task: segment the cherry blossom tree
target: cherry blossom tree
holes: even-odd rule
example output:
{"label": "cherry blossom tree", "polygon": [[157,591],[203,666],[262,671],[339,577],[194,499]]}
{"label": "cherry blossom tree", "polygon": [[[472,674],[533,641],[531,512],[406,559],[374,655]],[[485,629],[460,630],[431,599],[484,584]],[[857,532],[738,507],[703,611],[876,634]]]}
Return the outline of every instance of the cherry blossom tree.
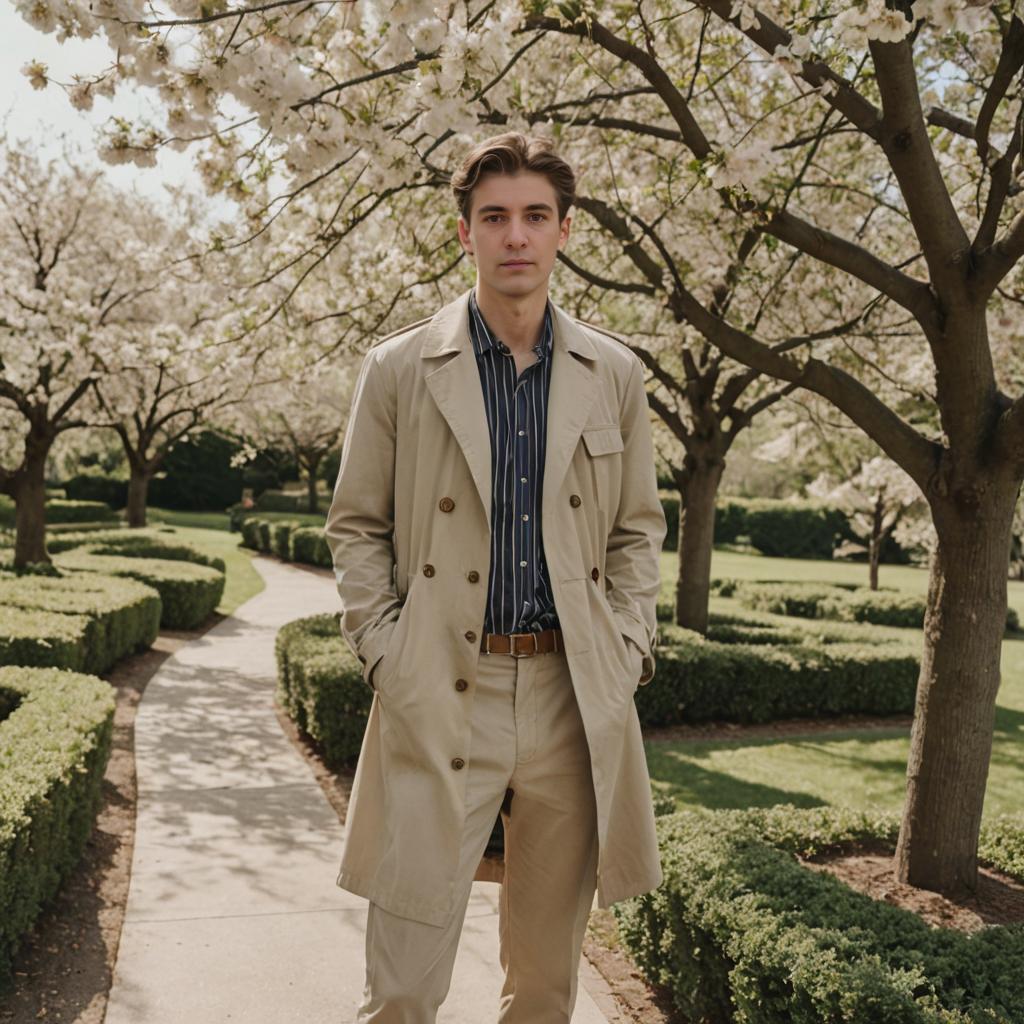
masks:
{"label": "cherry blossom tree", "polygon": [[85,170],[65,153],[62,160],[39,161],[26,149],[3,142],[0,151],[0,247],[6,255],[5,272],[0,279],[0,489],[16,502],[15,566],[49,560],[45,546],[45,464],[52,445],[60,433],[89,423],[87,398],[94,383],[111,367],[134,328],[146,322],[148,297],[156,290],[145,238],[119,229],[119,219],[138,199],[113,192],[98,172]]}
{"label": "cherry blossom tree", "polygon": [[[525,126],[546,96],[546,125],[625,141],[614,152],[625,168],[644,152],[656,154],[614,199],[629,232],[619,243],[658,258],[666,246],[657,215],[645,207],[669,181],[682,203],[703,188],[717,196],[722,221],[745,223],[769,260],[806,262],[818,275],[811,294],[824,302],[835,288],[870,293],[884,308],[886,331],[858,338],[853,372],[834,340],[788,351],[748,319],[718,307],[691,278],[695,253],[663,285],[672,314],[740,365],[823,396],[856,423],[915,483],[928,502],[936,535],[904,813],[897,855],[898,874],[914,884],[947,891],[975,888],[977,843],[989,762],[1006,602],[1006,574],[1013,514],[1024,470],[1024,403],[1020,383],[993,354],[1016,333],[995,311],[1020,297],[1024,228],[1018,176],[1022,146],[1019,81],[1024,62],[1024,24],[1006,1],[979,8],[954,0],[783,3],[769,14],[747,0],[699,0],[683,11],[664,0],[636,4],[484,1],[451,7],[422,0],[330,7],[282,3],[269,8],[206,10],[192,0],[173,0],[170,17],[153,16],[139,0],[62,3],[59,9],[39,0],[20,6],[43,29],[85,36],[101,30],[121,55],[119,68],[67,86],[74,99],[121,76],[160,89],[168,108],[166,125],[115,124],[105,140],[107,158],[147,161],[155,147],[199,141],[208,182],[240,193],[255,219],[271,207],[267,190],[275,172],[288,180],[285,202],[331,182],[337,201],[310,249],[336,247],[382,204],[440,173],[445,146],[461,146],[479,125]],[[880,396],[877,384],[893,373],[877,349],[903,323],[903,347],[928,361],[934,417],[919,425]],[[34,83],[47,86],[46,68],[27,67]],[[226,98],[244,113],[232,124],[224,113]]]}

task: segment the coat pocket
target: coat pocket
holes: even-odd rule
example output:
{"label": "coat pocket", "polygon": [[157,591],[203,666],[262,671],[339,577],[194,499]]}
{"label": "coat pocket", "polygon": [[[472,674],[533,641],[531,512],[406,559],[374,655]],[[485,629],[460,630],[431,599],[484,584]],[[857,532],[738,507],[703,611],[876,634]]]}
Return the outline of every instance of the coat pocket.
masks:
{"label": "coat pocket", "polygon": [[593,457],[622,452],[624,447],[620,427],[616,424],[585,427],[582,436],[588,454]]}

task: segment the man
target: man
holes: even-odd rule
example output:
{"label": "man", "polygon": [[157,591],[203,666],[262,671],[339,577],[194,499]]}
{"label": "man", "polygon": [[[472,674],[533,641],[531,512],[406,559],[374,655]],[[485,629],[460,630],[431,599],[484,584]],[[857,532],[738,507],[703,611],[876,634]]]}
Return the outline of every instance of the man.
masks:
{"label": "man", "polygon": [[447,994],[470,888],[500,810],[505,833],[504,871],[499,906],[500,958],[505,974],[498,1019],[505,1024],[568,1024],[575,1003],[580,950],[596,887],[599,906],[654,889],[661,880],[648,775],[633,693],[652,678],[659,551],[667,528],[656,488],[649,415],[640,361],[621,341],[570,317],[548,300],[548,278],[569,234],[574,172],[544,141],[509,132],[476,146],[453,178],[461,244],[477,265],[476,288],[371,348],[360,369],[326,530],[343,607],[341,629],[375,692],[348,808],[346,844],[336,884],[368,898],[366,983],[358,1024],[429,1024]]}

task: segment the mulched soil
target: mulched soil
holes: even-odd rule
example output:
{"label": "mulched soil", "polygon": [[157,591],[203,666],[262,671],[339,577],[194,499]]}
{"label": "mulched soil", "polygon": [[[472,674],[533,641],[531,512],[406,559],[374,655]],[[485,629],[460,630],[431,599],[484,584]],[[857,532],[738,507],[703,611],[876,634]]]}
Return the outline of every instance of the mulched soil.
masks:
{"label": "mulched soil", "polygon": [[970,933],[994,925],[1006,925],[1024,922],[1024,885],[998,871],[987,868],[980,868],[978,889],[974,894],[954,899],[900,882],[894,875],[893,850],[880,844],[862,844],[835,854],[802,861],[809,868],[830,873],[854,889],[871,897],[914,912],[933,927],[953,929]]}

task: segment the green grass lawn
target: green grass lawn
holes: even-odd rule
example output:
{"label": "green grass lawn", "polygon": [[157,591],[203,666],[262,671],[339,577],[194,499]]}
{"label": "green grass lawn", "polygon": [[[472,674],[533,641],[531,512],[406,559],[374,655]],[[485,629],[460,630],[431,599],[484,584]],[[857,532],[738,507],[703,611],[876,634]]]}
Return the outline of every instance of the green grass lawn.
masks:
{"label": "green grass lawn", "polygon": [[222,614],[229,614],[245,601],[264,589],[263,579],[252,564],[252,551],[240,546],[241,534],[228,530],[228,518],[225,513],[177,512],[151,508],[146,511],[150,526],[164,525],[172,526],[174,535],[184,541],[192,544],[206,554],[223,558],[227,568],[224,594],[216,611]]}
{"label": "green grass lawn", "polygon": [[[656,790],[671,795],[679,807],[739,808],[789,802],[802,806],[833,804],[898,811],[903,803],[909,739],[906,729],[880,729],[821,732],[809,721],[806,732],[777,739],[744,739],[740,729],[738,738],[718,741],[646,741],[651,780]],[[986,816],[1021,810],[1024,781],[1024,639],[1008,639],[1003,642],[1003,678],[998,705],[995,737],[985,810]],[[867,583],[866,564],[780,559],[716,550],[712,562],[712,577]],[[906,566],[882,566],[879,585],[922,594],[927,592],[927,574],[924,569]],[[672,601],[677,570],[676,552],[662,552],[662,601]],[[1010,603],[1024,616],[1024,581],[1010,581]],[[733,599],[713,598],[712,610],[742,612],[743,608]]]}

